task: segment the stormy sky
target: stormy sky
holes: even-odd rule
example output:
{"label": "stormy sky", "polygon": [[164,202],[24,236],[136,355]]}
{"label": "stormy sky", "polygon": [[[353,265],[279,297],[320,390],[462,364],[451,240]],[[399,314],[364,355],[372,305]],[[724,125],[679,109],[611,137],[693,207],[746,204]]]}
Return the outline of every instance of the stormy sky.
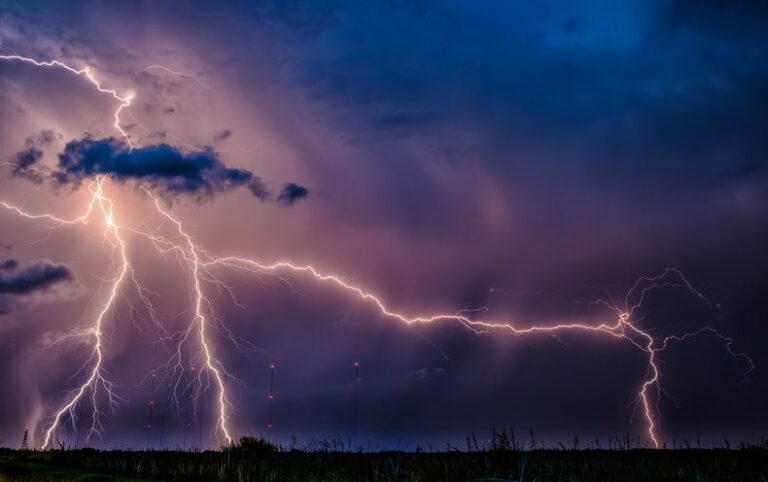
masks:
{"label": "stormy sky", "polygon": [[[711,326],[733,339],[732,351],[749,353],[756,367],[744,381],[745,359],[732,357],[723,341],[703,334],[660,354],[663,386],[673,398],[661,397],[660,431],[664,440],[758,440],[768,432],[766,269],[768,265],[768,8],[762,1],[396,1],[90,2],[0,2],[0,53],[90,67],[102,84],[134,99],[120,117],[133,149],[113,126],[116,102],[71,72],[0,60],[0,201],[62,217],[78,216],[88,203],[90,182],[102,175],[120,224],[161,229],[147,192],[157,197],[210,253],[313,265],[378,294],[392,309],[413,315],[485,308],[483,316],[523,326],[564,321],[602,322],[615,314],[589,302],[598,298],[620,299],[638,277],[677,268],[710,302],[673,287],[648,296],[637,323],[660,338]],[[625,340],[580,333],[518,337],[474,334],[453,321],[411,327],[379,314],[375,307],[325,283],[291,273],[279,278],[220,269],[207,289],[222,327],[213,334],[217,354],[228,369],[234,434],[266,435],[269,364],[277,364],[272,437],[285,445],[338,438],[373,448],[460,445],[471,432],[486,440],[491,428],[514,427],[521,437],[531,429],[544,441],[603,438],[629,433],[643,441],[643,421],[632,402],[646,373],[646,355]],[[69,336],[88,324],[104,297],[115,254],[99,223],[54,228],[2,209],[0,221],[0,444],[16,447],[27,426],[37,444],[53,413],[83,377],[90,347],[86,340]],[[61,426],[58,437],[73,445],[145,447],[151,377],[173,355],[173,335],[190,322],[189,274],[174,254],[160,253],[145,238],[125,235],[135,272],[168,332],[153,327],[135,291],[127,284],[106,320],[107,370],[119,399],[113,408],[102,398],[102,435],[85,439],[91,423],[89,402],[77,407],[78,420]],[[156,388],[151,445],[171,447],[182,446],[188,420],[187,446],[217,447],[213,391],[200,395],[193,412],[185,399],[174,408],[165,379]],[[360,361],[357,431],[353,434],[353,361]],[[239,351],[225,336],[228,329],[244,342]]]}

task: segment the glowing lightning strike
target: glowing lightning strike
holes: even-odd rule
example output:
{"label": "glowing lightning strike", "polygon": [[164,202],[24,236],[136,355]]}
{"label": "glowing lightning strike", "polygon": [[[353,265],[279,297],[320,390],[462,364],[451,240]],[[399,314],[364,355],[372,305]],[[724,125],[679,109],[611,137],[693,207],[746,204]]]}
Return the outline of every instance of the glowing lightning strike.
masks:
{"label": "glowing lightning strike", "polygon": [[129,134],[121,127],[120,116],[122,110],[130,106],[133,95],[120,96],[115,90],[104,88],[91,72],[89,67],[78,69],[71,66],[58,60],[46,61],[40,61],[32,58],[16,55],[0,55],[0,60],[15,61],[19,61],[32,64],[38,67],[43,67],[50,68],[57,67],[62,68],[78,76],[85,77],[99,92],[111,95],[119,104],[113,115],[114,119],[113,126],[125,139],[130,148],[133,149]]}
{"label": "glowing lightning strike", "polygon": [[92,195],[86,213],[69,221],[49,214],[30,214],[17,207],[4,202],[0,203],[6,208],[28,219],[37,220],[41,219],[61,225],[69,225],[87,222],[96,205],[103,216],[105,224],[104,237],[119,251],[120,265],[118,272],[112,280],[108,296],[90,327],[86,331],[84,335],[93,338],[92,352],[86,363],[93,361],[93,365],[86,380],[73,392],[66,403],[53,415],[53,421],[45,433],[42,448],[46,448],[51,444],[54,431],[63,417],[68,414],[74,419],[76,406],[90,389],[94,410],[92,420],[91,433],[97,432],[100,424],[97,400],[98,387],[103,387],[111,402],[113,401],[112,384],[105,377],[103,371],[104,350],[103,341],[103,320],[113,307],[121,285],[130,269],[125,244],[120,236],[119,227],[114,223],[113,202],[103,194],[104,177],[99,177],[90,187]]}
{"label": "glowing lightning strike", "polygon": [[[0,204],[7,209],[28,219],[47,221],[61,226],[87,223],[96,205],[103,218],[105,226],[105,238],[119,251],[120,265],[117,275],[112,279],[109,294],[93,323],[85,334],[94,340],[91,355],[85,363],[94,362],[87,378],[70,396],[67,401],[53,416],[53,421],[45,433],[42,448],[47,448],[51,443],[56,428],[67,414],[74,421],[76,407],[90,389],[93,406],[92,424],[90,433],[98,432],[100,426],[97,393],[99,386],[103,387],[112,404],[114,396],[111,383],[104,377],[103,370],[104,351],[103,340],[103,323],[106,316],[114,307],[121,285],[129,272],[133,271],[128,258],[125,242],[120,235],[121,226],[116,223],[113,207],[113,201],[104,194],[105,177],[100,176],[89,186],[92,195],[85,214],[73,219],[65,219],[49,214],[31,214],[16,206],[3,201]],[[208,302],[203,292],[197,247],[178,221],[160,205],[159,201],[153,197],[157,211],[176,225],[178,232],[187,242],[189,257],[184,257],[190,261],[194,279],[195,307],[194,325],[198,326],[199,340],[203,350],[205,366],[213,375],[217,385],[219,410],[218,427],[228,445],[233,441],[227,423],[227,409],[230,405],[227,399],[222,372],[226,374],[220,362],[214,358],[211,345],[206,331],[208,324],[204,311],[203,304]],[[137,289],[141,296],[142,289],[134,279]],[[127,228],[136,233],[140,231]]]}
{"label": "glowing lightning strike", "polygon": [[113,206],[112,201],[103,196],[103,187],[104,177],[97,179],[97,188],[93,194],[98,203],[99,209],[104,217],[106,227],[105,238],[109,233],[119,249],[120,255],[120,267],[117,275],[113,279],[109,294],[90,331],[95,340],[93,350],[96,360],[88,378],[75,392],[68,403],[63,406],[55,415],[53,421],[45,434],[42,448],[46,448],[50,444],[52,435],[62,416],[68,412],[74,418],[74,409],[86,390],[90,388],[94,409],[94,415],[91,430],[96,431],[98,425],[97,392],[99,384],[103,386],[111,399],[111,384],[104,377],[102,371],[103,351],[102,330],[103,320],[113,307],[121,285],[129,270],[129,264],[126,252],[126,246],[119,234],[119,227],[114,223]]}
{"label": "glowing lightning strike", "polygon": [[[750,365],[747,374],[755,367],[750,356],[731,350],[732,341],[709,326],[693,332],[665,337],[659,342],[647,331],[641,329],[633,318],[634,313],[643,303],[648,292],[661,287],[679,287],[708,303],[705,297],[692,286],[678,270],[668,269],[658,276],[640,278],[631,288],[620,305],[602,300],[595,301],[617,312],[614,320],[598,323],[562,323],[518,327],[513,324],[474,318],[471,311],[413,316],[391,310],[380,297],[346,281],[339,275],[324,273],[311,265],[299,265],[286,261],[264,264],[249,258],[233,256],[215,257],[196,243],[183,227],[183,223],[176,218],[148,191],[158,213],[173,224],[184,242],[179,244],[161,236],[117,223],[113,208],[114,202],[104,194],[105,176],[98,176],[89,187],[91,195],[85,214],[70,220],[47,214],[31,214],[12,204],[0,202],[4,208],[33,221],[42,221],[61,226],[87,223],[96,209],[101,214],[105,226],[104,237],[119,254],[119,266],[100,310],[85,334],[93,339],[92,353],[85,364],[93,362],[86,379],[68,398],[66,402],[53,416],[52,423],[46,431],[42,449],[50,446],[55,429],[67,415],[74,420],[77,405],[89,390],[94,408],[91,433],[99,430],[99,412],[97,404],[97,390],[102,387],[113,404],[112,384],[104,377],[103,361],[105,356],[102,336],[104,319],[113,309],[125,278],[130,272],[140,298],[154,316],[154,309],[144,296],[129,262],[126,245],[120,231],[131,232],[150,241],[159,253],[175,252],[186,262],[193,279],[194,314],[192,323],[182,336],[174,359],[181,365],[181,346],[195,331],[198,336],[206,372],[213,376],[217,391],[218,413],[217,428],[228,444],[232,442],[232,431],[228,424],[230,403],[225,390],[224,378],[233,378],[215,357],[208,331],[212,322],[218,322],[218,327],[238,347],[243,344],[218,320],[204,291],[204,282],[225,290],[234,297],[232,290],[210,272],[209,268],[220,266],[253,273],[274,275],[285,281],[280,272],[295,272],[335,286],[372,305],[384,316],[406,324],[424,324],[446,321],[455,321],[475,333],[505,333],[518,336],[576,331],[603,334],[628,341],[647,356],[648,372],[637,393],[637,402],[642,408],[649,442],[656,448],[661,446],[658,430],[658,399],[665,392],[660,385],[661,374],[657,362],[657,354],[666,350],[670,343],[709,333],[719,338],[733,357],[742,359]],[[103,88],[87,68],[78,70],[59,61],[43,62],[15,55],[0,55],[0,60],[16,60],[30,63],[40,67],[60,67],[89,80],[99,92],[107,93],[120,102],[114,114],[114,126],[130,144],[129,136],[120,126],[120,112],[131,104],[131,96],[122,97],[113,90]],[[658,397],[655,405],[650,401],[653,391]]]}
{"label": "glowing lightning strike", "polygon": [[183,229],[183,225],[162,207],[158,199],[153,197],[156,208],[161,214],[172,222],[177,228],[178,233],[185,239],[191,261],[195,294],[195,320],[199,328],[200,343],[203,348],[205,366],[213,375],[217,385],[219,410],[218,419],[218,427],[229,445],[233,441],[227,425],[226,409],[229,404],[226,394],[222,376],[223,367],[213,356],[211,347],[207,337],[206,330],[208,324],[203,309],[203,305],[205,298],[201,285],[200,264],[198,253],[199,249],[194,243],[191,238]]}
{"label": "glowing lightning strike", "polygon": [[[211,258],[201,266],[221,265],[253,272],[274,272],[280,270],[287,270],[306,273],[320,281],[329,282],[373,304],[381,314],[407,324],[428,323],[450,320],[458,322],[475,333],[506,332],[515,335],[554,333],[565,331],[599,332],[630,341],[635,346],[648,354],[648,367],[649,375],[642,384],[637,396],[643,410],[648,438],[656,449],[661,446],[657,430],[658,411],[653,408],[649,399],[649,390],[654,389],[660,393],[664,392],[659,385],[660,375],[656,354],[665,350],[671,341],[681,341],[705,333],[711,333],[726,343],[727,350],[733,357],[745,359],[749,367],[745,376],[754,369],[754,363],[748,355],[732,351],[730,347],[732,340],[722,335],[713,327],[705,327],[691,333],[666,337],[660,347],[655,347],[656,341],[652,335],[641,329],[631,321],[632,314],[643,304],[646,293],[654,289],[670,286],[683,288],[706,301],[705,297],[693,287],[678,270],[667,268],[660,276],[640,278],[627,293],[623,306],[619,307],[603,300],[596,302],[605,305],[617,312],[617,319],[611,323],[590,324],[580,323],[564,323],[548,325],[535,325],[520,329],[512,324],[470,318],[461,312],[413,316],[393,311],[377,296],[345,281],[337,275],[323,274],[311,265],[298,265],[285,261],[269,264],[262,264],[249,258],[231,257]],[[677,281],[668,282],[669,276],[677,276]],[[644,340],[644,344],[638,342],[636,338]]]}

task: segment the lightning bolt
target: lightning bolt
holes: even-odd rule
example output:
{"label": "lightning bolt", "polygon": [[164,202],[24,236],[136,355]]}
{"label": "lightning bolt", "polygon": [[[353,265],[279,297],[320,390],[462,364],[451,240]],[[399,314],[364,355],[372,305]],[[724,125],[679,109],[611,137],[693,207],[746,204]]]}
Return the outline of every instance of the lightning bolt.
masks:
{"label": "lightning bolt", "polygon": [[201,284],[200,263],[198,253],[199,249],[188,234],[183,230],[183,225],[162,207],[158,199],[153,197],[154,203],[158,212],[171,221],[177,228],[178,232],[186,242],[190,258],[191,269],[193,276],[195,308],[194,320],[199,330],[199,340],[203,349],[205,366],[209,372],[213,374],[218,393],[217,397],[218,405],[218,427],[228,444],[233,441],[228,428],[226,409],[229,405],[226,395],[222,373],[225,371],[221,363],[214,357],[212,348],[208,340],[207,334],[208,322],[204,313],[203,303],[207,302]]}
{"label": "lightning bolt", "polygon": [[45,433],[42,449],[51,444],[54,431],[63,417],[68,413],[74,421],[76,407],[89,390],[94,409],[92,420],[91,433],[98,432],[100,427],[97,397],[99,387],[103,388],[108,396],[111,406],[115,401],[111,383],[105,376],[103,367],[104,353],[103,331],[105,318],[112,308],[119,293],[120,286],[131,269],[128,260],[126,245],[120,235],[120,228],[114,221],[113,202],[104,195],[103,187],[105,178],[100,176],[89,186],[92,196],[85,213],[77,218],[68,220],[48,214],[31,214],[18,207],[5,202],[1,203],[4,207],[28,219],[35,220],[43,220],[60,225],[86,224],[95,209],[102,214],[104,221],[104,237],[119,253],[119,267],[111,282],[108,294],[92,323],[84,332],[75,336],[92,338],[92,350],[86,364],[92,363],[87,379],[70,394],[68,401],[53,415],[53,421]]}
{"label": "lightning bolt", "polygon": [[95,87],[98,92],[109,95],[119,103],[113,115],[114,119],[113,127],[119,132],[131,149],[133,148],[129,134],[121,127],[121,123],[120,116],[123,110],[130,106],[133,96],[129,95],[122,96],[118,94],[116,90],[104,88],[91,71],[89,67],[85,67],[78,69],[58,60],[46,61],[40,61],[32,58],[16,55],[0,55],[0,60],[11,61],[18,61],[45,68],[58,68],[63,69],[84,78]]}
{"label": "lightning bolt", "polygon": [[[169,365],[177,380],[174,386],[174,397],[179,386],[179,373],[183,373],[182,346],[195,338],[200,348],[200,360],[204,370],[197,372],[197,391],[205,390],[212,378],[218,408],[217,431],[228,445],[233,439],[229,411],[232,407],[226,391],[225,380],[234,378],[216,357],[210,337],[210,329],[218,329],[241,350],[253,347],[231,333],[217,316],[205,292],[205,285],[209,284],[227,292],[237,304],[233,290],[213,274],[212,268],[221,267],[248,273],[270,275],[288,283],[287,274],[302,275],[337,288],[376,309],[380,315],[408,325],[455,322],[476,334],[503,334],[518,336],[580,332],[599,334],[627,341],[647,357],[647,374],[639,385],[635,401],[642,411],[647,439],[654,448],[661,447],[659,399],[666,392],[662,386],[658,355],[673,344],[707,333],[723,341],[730,355],[743,360],[748,366],[745,377],[755,368],[749,355],[732,350],[733,340],[709,326],[687,333],[657,338],[641,327],[635,315],[650,291],[670,287],[683,289],[706,303],[710,303],[702,293],[696,290],[680,271],[669,268],[658,275],[642,277],[630,288],[620,303],[600,299],[592,303],[606,306],[616,314],[612,319],[593,323],[554,323],[521,327],[515,324],[472,316],[489,310],[463,310],[453,313],[438,313],[411,315],[394,310],[377,294],[344,280],[340,275],[326,273],[312,265],[297,264],[287,261],[264,263],[248,257],[236,256],[215,256],[197,243],[184,228],[184,223],[173,215],[151,192],[144,190],[153,202],[156,212],[173,225],[180,242],[140,228],[118,224],[113,201],[105,192],[106,176],[99,176],[88,186],[91,196],[84,214],[72,219],[67,219],[48,213],[30,213],[15,205],[4,201],[0,202],[5,209],[30,220],[59,226],[86,225],[97,212],[104,224],[104,238],[112,246],[116,260],[106,297],[88,328],[81,335],[91,339],[92,351],[86,363],[88,376],[66,399],[62,406],[54,412],[42,445],[44,449],[50,446],[55,428],[67,417],[74,420],[76,407],[89,392],[93,409],[91,433],[100,433],[97,394],[101,388],[107,395],[111,406],[116,400],[112,384],[106,377],[104,368],[105,348],[103,337],[105,318],[114,310],[123,285],[130,278],[155,323],[159,325],[154,309],[138,282],[128,256],[127,244],[121,234],[128,232],[149,241],[160,254],[175,253],[192,278],[193,313],[189,325],[181,334],[174,354]],[[120,103],[114,113],[114,126],[130,144],[129,136],[120,126],[120,112],[130,105],[132,96],[121,96],[116,91],[104,88],[87,68],[77,69],[57,60],[45,62],[15,55],[2,55],[0,60],[21,61],[40,67],[58,67],[85,78],[100,92],[109,94]]]}

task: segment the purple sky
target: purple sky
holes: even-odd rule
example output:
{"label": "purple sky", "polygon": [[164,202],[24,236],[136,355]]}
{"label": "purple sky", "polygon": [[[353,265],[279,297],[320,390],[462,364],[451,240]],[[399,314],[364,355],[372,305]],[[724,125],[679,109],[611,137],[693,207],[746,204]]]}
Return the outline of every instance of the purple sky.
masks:
{"label": "purple sky", "polygon": [[[90,67],[103,86],[134,98],[120,119],[135,148],[129,151],[112,123],[117,103],[85,80],[61,68],[41,68],[11,59],[0,63],[0,201],[63,217],[77,216],[88,203],[88,182],[102,175],[119,224],[172,234],[140,187],[154,193],[210,253],[310,264],[375,293],[394,310],[412,315],[487,307],[483,317],[518,325],[614,321],[614,312],[584,302],[623,295],[639,277],[677,268],[711,303],[674,288],[650,294],[634,321],[658,338],[711,326],[733,339],[732,351],[749,353],[757,367],[744,383],[745,359],[731,357],[723,341],[705,334],[660,354],[663,386],[673,398],[660,399],[662,440],[760,439],[768,430],[766,282],[768,227],[768,38],[763,27],[768,11],[759,1],[725,7],[710,1],[566,2],[423,1],[219,2],[0,2],[0,53]],[[300,274],[281,273],[284,279],[217,268],[222,286],[208,282],[205,289],[223,324],[250,347],[240,352],[217,330],[211,341],[221,362],[234,377],[225,383],[233,408],[229,419],[234,435],[265,434],[270,362],[277,365],[273,436],[279,441],[348,438],[352,435],[352,362],[360,360],[358,444],[376,447],[459,444],[474,430],[484,440],[492,427],[533,431],[550,441],[632,434],[645,441],[643,420],[631,405],[646,374],[647,355],[623,339],[584,333],[519,337],[475,334],[453,321],[408,327],[345,291]],[[5,389],[0,401],[0,444],[16,447],[28,426],[38,446],[55,412],[86,376],[93,344],[67,337],[90,325],[106,294],[104,277],[114,276],[114,254],[98,218],[86,226],[51,228],[2,208],[0,218],[0,371]],[[101,394],[103,434],[89,440],[93,446],[145,447],[149,378],[174,354],[175,344],[144,323],[149,313],[127,283],[105,321],[106,369],[120,402],[112,408]],[[174,253],[159,255],[145,238],[125,234],[132,265],[169,333],[190,324],[190,274]],[[165,446],[182,446],[187,407],[172,408],[167,385],[157,387],[151,444],[158,447],[161,416]],[[199,396],[187,445],[217,446],[215,388]],[[83,445],[90,423],[90,397],[75,410],[82,422],[62,426],[58,437]]]}

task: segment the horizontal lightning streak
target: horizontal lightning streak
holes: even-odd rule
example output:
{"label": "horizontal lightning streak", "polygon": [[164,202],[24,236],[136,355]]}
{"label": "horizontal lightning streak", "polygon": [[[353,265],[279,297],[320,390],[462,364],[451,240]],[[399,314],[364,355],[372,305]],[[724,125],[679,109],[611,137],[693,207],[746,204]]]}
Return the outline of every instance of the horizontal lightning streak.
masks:
{"label": "horizontal lightning streak", "polygon": [[[462,312],[411,316],[388,308],[379,296],[347,282],[337,275],[323,273],[311,265],[298,265],[285,261],[268,264],[263,264],[249,258],[229,256],[217,258],[212,258],[201,264],[205,266],[221,265],[256,272],[287,270],[309,274],[319,281],[331,283],[372,304],[383,315],[407,324],[430,323],[449,320],[458,322],[475,333],[506,332],[516,335],[543,334],[570,331],[598,332],[627,340],[642,351],[647,352],[649,375],[643,382],[636,397],[642,405],[648,439],[656,449],[660,447],[660,441],[655,420],[656,416],[649,400],[649,391],[653,389],[660,391],[659,383],[660,377],[656,354],[666,349],[670,341],[681,341],[708,332],[726,342],[726,347],[732,356],[745,359],[749,366],[746,376],[754,369],[754,363],[748,355],[734,352],[731,348],[732,340],[711,327],[705,327],[693,332],[665,338],[661,347],[656,349],[654,337],[630,321],[630,317],[642,304],[648,291],[664,287],[681,287],[708,303],[707,299],[689,283],[680,271],[670,268],[665,269],[663,273],[654,277],[643,277],[637,280],[627,293],[623,308],[601,300],[600,304],[605,304],[618,313],[615,322],[595,324],[575,323],[562,323],[546,325],[537,325],[521,328],[511,324],[470,318]],[[645,340],[645,344],[639,344],[627,331]],[[676,280],[668,281],[669,275],[676,275]]]}

